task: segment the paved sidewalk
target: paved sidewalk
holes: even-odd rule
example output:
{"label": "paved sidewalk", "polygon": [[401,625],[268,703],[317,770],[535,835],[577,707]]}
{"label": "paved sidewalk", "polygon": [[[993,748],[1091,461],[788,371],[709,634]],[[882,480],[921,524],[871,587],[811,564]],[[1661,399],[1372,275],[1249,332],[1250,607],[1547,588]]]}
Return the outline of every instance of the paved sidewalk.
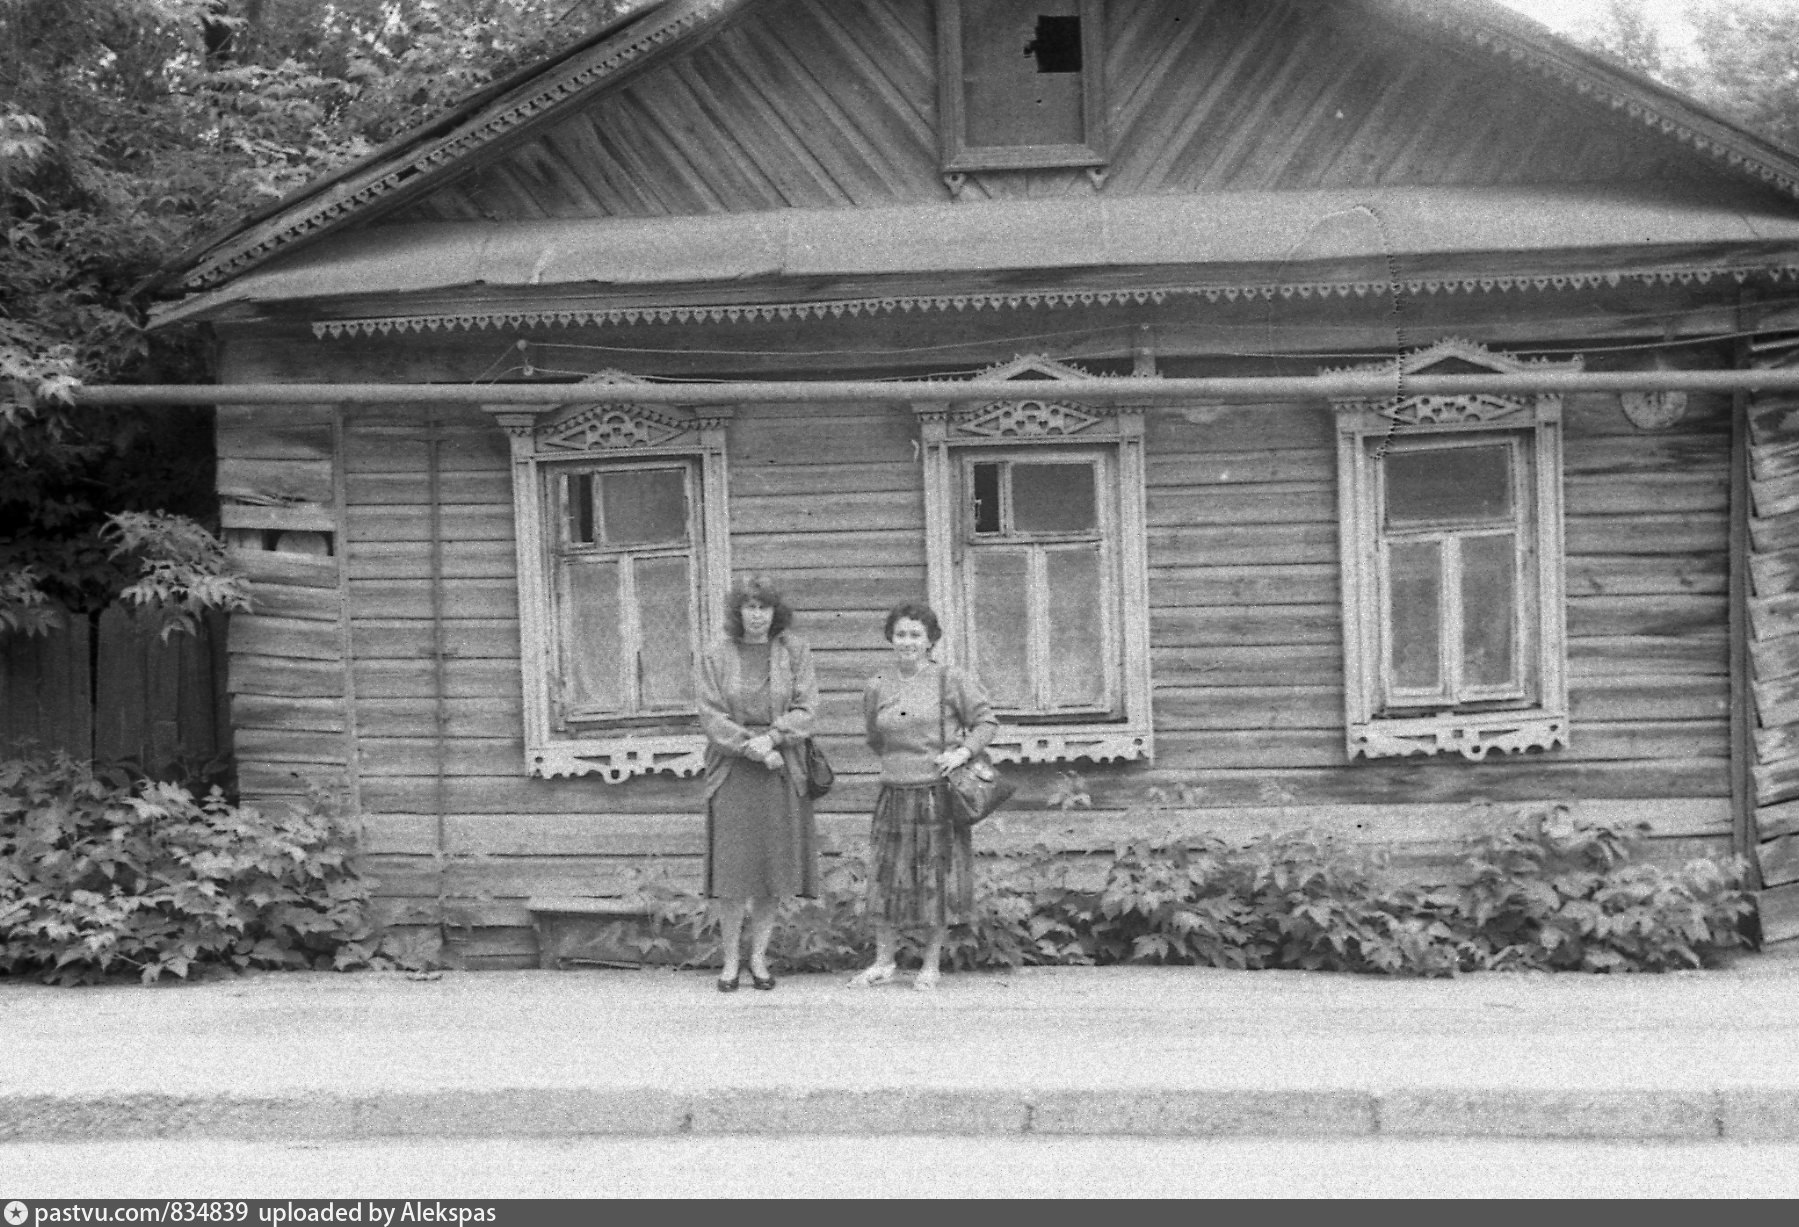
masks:
{"label": "paved sidewalk", "polygon": [[606,1134],[1045,1134],[1203,1136],[1478,1136],[1799,1140],[1799,952],[1743,957],[1729,970],[1656,976],[1488,975],[1426,982],[1287,972],[1239,973],[1200,969],[1046,969],[949,976],[934,995],[901,986],[849,991],[843,975],[785,977],[773,993],[717,994],[708,973],[601,971],[450,973],[428,982],[393,974],[262,975],[190,985],[67,990],[0,981],[0,1142],[196,1136],[235,1138],[519,1137]]}

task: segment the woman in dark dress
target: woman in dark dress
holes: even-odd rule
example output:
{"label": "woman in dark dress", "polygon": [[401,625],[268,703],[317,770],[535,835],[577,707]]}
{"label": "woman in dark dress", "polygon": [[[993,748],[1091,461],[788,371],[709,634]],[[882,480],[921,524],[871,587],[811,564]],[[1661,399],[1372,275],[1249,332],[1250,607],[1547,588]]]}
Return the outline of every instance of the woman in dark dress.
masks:
{"label": "woman in dark dress", "polygon": [[759,576],[734,586],[727,600],[726,638],[702,660],[699,693],[700,720],[708,739],[705,788],[708,803],[706,889],[721,919],[723,954],[719,991],[734,991],[739,983],[741,934],[747,913],[750,923],[749,965],[754,988],[768,990],[776,985],[767,965],[767,951],[778,907],[783,898],[816,894],[816,841],[812,804],[806,793],[804,743],[811,734],[818,689],[808,646],[787,629],[793,614],[768,579]]}
{"label": "woman in dark dress", "polygon": [[895,976],[898,932],[906,928],[926,930],[927,938],[914,988],[926,991],[937,987],[941,950],[951,923],[968,919],[973,907],[973,856],[970,830],[950,820],[946,776],[991,742],[998,725],[983,688],[971,674],[936,663],[930,655],[941,634],[937,616],[927,604],[905,602],[888,613],[884,632],[894,652],[889,667],[868,682],[864,697],[867,742],[881,763],[880,787],[872,823],[872,867],[866,905],[875,927],[877,949],[873,964],[850,980],[852,988],[888,984]]}

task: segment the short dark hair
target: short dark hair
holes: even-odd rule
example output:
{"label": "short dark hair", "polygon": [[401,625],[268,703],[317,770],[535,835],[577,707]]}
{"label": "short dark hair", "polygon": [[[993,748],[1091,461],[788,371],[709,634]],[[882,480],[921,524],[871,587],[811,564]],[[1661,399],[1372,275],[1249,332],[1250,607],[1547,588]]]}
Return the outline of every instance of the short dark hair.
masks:
{"label": "short dark hair", "polygon": [[891,642],[897,622],[903,619],[919,622],[925,629],[930,644],[934,645],[940,640],[942,633],[939,620],[933,609],[925,602],[907,601],[894,606],[887,615],[884,626],[884,637]]}
{"label": "short dark hair", "polygon": [[774,613],[769,632],[771,641],[785,632],[792,623],[793,613],[780,592],[767,576],[758,574],[740,580],[730,589],[726,602],[725,630],[731,639],[740,640],[744,633],[741,611],[745,604],[753,602],[773,609]]}

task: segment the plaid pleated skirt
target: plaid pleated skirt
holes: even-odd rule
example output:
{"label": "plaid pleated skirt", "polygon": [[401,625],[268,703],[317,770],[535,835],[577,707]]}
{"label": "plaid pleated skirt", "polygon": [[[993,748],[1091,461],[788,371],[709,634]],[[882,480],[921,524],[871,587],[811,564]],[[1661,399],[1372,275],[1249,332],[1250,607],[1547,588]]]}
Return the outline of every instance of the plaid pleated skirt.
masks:
{"label": "plaid pleated skirt", "polygon": [[947,788],[942,782],[913,785],[882,784],[875,806],[871,839],[873,858],[866,903],[868,914],[898,926],[924,928],[947,925],[967,920],[973,911],[974,871],[971,831],[957,828],[949,819]]}

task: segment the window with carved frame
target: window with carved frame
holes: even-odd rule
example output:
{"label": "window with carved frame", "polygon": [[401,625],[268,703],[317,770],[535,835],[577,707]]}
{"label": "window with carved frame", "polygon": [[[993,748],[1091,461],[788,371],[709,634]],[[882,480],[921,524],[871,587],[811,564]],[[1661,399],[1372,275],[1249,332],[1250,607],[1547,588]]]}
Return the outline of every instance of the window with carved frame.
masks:
{"label": "window with carved frame", "polygon": [[[1001,760],[1037,761],[1149,759],[1154,751],[1150,704],[1142,416],[1141,407],[1106,407],[1029,399],[973,405],[916,405],[924,448],[930,598],[944,625],[946,658],[975,672],[988,690],[1003,724],[990,750]],[[1023,358],[983,374],[984,379],[1077,377],[1081,371],[1043,358]]]}
{"label": "window with carved frame", "polygon": [[1108,155],[1104,118],[1102,0],[937,0],[940,138],[943,170],[951,176],[974,170],[1104,166]]}
{"label": "window with carved frame", "polygon": [[[1493,753],[1564,747],[1568,740],[1562,571],[1561,401],[1553,395],[1514,397],[1483,394],[1458,397],[1402,396],[1386,402],[1341,402],[1335,406],[1338,429],[1347,750],[1369,758],[1455,752],[1476,761]],[[1400,387],[1407,375],[1544,369],[1453,340],[1364,371],[1393,376]]]}
{"label": "window with carved frame", "polygon": [[540,777],[597,774],[612,783],[656,771],[690,776],[702,772],[705,740],[699,728],[694,686],[699,655],[722,619],[723,590],[729,575],[725,434],[730,412],[628,404],[628,376],[600,376],[607,401],[561,405],[538,413],[516,405],[490,408],[510,436],[518,555],[521,656],[527,772]]}

